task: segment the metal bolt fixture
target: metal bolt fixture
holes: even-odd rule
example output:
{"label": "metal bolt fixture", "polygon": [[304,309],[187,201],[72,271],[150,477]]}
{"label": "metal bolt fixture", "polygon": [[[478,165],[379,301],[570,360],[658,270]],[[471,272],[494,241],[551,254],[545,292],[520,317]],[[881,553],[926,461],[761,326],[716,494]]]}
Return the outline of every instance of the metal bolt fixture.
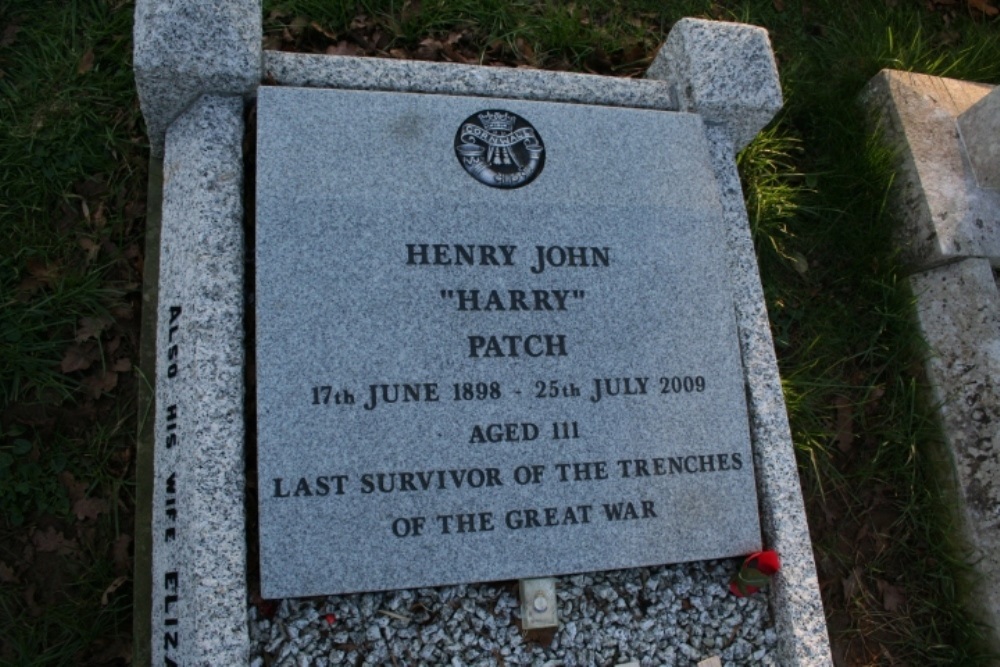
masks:
{"label": "metal bolt fixture", "polygon": [[553,628],[558,628],[556,585],[556,580],[552,578],[521,579],[519,584],[522,618],[522,629],[526,631]]}

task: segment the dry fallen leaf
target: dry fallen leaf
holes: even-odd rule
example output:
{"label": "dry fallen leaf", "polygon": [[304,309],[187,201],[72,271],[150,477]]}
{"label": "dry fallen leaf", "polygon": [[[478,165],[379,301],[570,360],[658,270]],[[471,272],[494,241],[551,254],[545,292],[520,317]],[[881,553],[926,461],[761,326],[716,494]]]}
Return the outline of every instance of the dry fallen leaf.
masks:
{"label": "dry fallen leaf", "polygon": [[883,606],[886,611],[893,612],[899,611],[905,601],[905,594],[902,588],[893,585],[881,579],[877,579],[876,583],[882,596]]}
{"label": "dry fallen leaf", "polygon": [[98,357],[98,351],[96,347],[93,343],[71,344],[65,353],[60,365],[61,372],[68,373],[88,369]]}
{"label": "dry fallen leaf", "polygon": [[100,249],[100,245],[91,239],[82,236],[78,241],[78,245],[86,251],[86,260],[89,264],[96,257]]}
{"label": "dry fallen leaf", "polygon": [[38,552],[46,552],[64,554],[71,553],[76,550],[77,546],[75,542],[66,538],[55,528],[51,526],[44,531],[35,531],[32,537],[32,543]]}
{"label": "dry fallen leaf", "polygon": [[92,49],[90,49],[82,56],[77,68],[78,74],[84,74],[88,72],[93,68],[94,60],[94,53]]}
{"label": "dry fallen leaf", "polygon": [[59,481],[67,491],[69,498],[73,502],[85,497],[86,491],[88,485],[84,482],[76,480],[73,474],[67,471],[62,471],[58,476]]}
{"label": "dry fallen leaf", "polygon": [[337,37],[336,33],[329,31],[316,21],[312,21],[309,26],[314,30],[322,34],[329,39],[333,41]]}
{"label": "dry fallen leaf", "polygon": [[101,601],[102,606],[107,606],[111,595],[115,592],[128,580],[128,576],[122,575],[115,579],[102,594]]}
{"label": "dry fallen leaf", "polygon": [[111,369],[116,372],[128,372],[132,370],[132,364],[130,359],[126,358],[121,358],[116,361]]}
{"label": "dry fallen leaf", "polygon": [[990,0],[968,0],[968,6],[979,11],[988,16],[995,16],[1000,14],[1000,9],[993,5]]}
{"label": "dry fallen leaf", "polygon": [[17,34],[20,29],[20,25],[16,23],[11,23],[4,27],[2,34],[0,32],[0,47],[4,47],[12,45],[15,43]]}
{"label": "dry fallen leaf", "polygon": [[107,220],[105,203],[103,201],[98,203],[96,210],[92,214],[90,220],[94,228],[99,230],[103,228]]}
{"label": "dry fallen leaf", "polygon": [[51,284],[59,278],[60,272],[60,268],[58,264],[54,263],[46,264],[37,259],[31,259],[26,262],[27,272],[33,277],[47,284]]}
{"label": "dry fallen leaf", "polygon": [[417,59],[437,61],[440,60],[440,56],[443,46],[441,42],[432,38],[426,38],[420,42],[417,50],[414,55]]}
{"label": "dry fallen leaf", "polygon": [[345,40],[342,40],[335,45],[328,46],[325,52],[327,55],[348,56],[354,56],[361,55],[361,51],[357,45],[351,44]]}
{"label": "dry fallen leaf", "polygon": [[96,520],[100,514],[108,511],[108,500],[97,498],[82,498],[73,503],[73,513],[81,520]]}
{"label": "dry fallen leaf", "polygon": [[132,541],[131,535],[123,534],[116,539],[112,548],[112,558],[117,572],[127,572],[130,570],[131,562],[129,555],[129,547]]}
{"label": "dry fallen leaf", "polygon": [[272,33],[264,36],[263,43],[263,48],[266,50],[280,50],[282,42],[282,36]]}
{"label": "dry fallen leaf", "polygon": [[44,608],[40,607],[35,599],[37,586],[33,583],[30,583],[25,587],[23,596],[30,615],[37,618],[44,613]]}
{"label": "dry fallen leaf", "polygon": [[355,16],[350,25],[350,29],[353,31],[363,31],[367,30],[371,27],[372,23],[371,19],[365,15],[361,14],[356,16]]}
{"label": "dry fallen leaf", "polygon": [[0,582],[10,584],[18,581],[14,570],[4,562],[0,560]]}
{"label": "dry fallen leaf", "polygon": [[118,378],[118,373],[111,371],[100,371],[83,379],[81,384],[86,387],[88,395],[92,398],[97,399],[103,394],[111,391],[117,386]]}
{"label": "dry fallen leaf", "polygon": [[113,356],[118,349],[121,343],[121,336],[113,336],[110,340],[106,341],[104,345],[103,345],[105,353],[109,358]]}
{"label": "dry fallen leaf", "polygon": [[81,343],[92,338],[96,340],[111,323],[110,318],[98,317],[83,317],[80,321],[77,329],[75,338],[76,342]]}
{"label": "dry fallen leaf", "polygon": [[861,567],[855,567],[848,576],[842,580],[845,601],[851,601],[855,596],[857,594],[863,590],[861,579]]}

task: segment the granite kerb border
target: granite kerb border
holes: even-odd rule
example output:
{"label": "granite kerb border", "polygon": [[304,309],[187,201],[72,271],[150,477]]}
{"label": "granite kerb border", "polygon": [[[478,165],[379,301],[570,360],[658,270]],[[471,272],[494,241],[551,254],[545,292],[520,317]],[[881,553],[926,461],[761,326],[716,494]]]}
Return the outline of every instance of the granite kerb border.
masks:
{"label": "granite kerb border", "polygon": [[[151,300],[157,303],[154,319],[156,347],[142,358],[143,368],[155,368],[155,413],[151,443],[144,433],[139,446],[139,485],[150,489],[137,499],[137,519],[151,518],[150,550],[137,548],[150,575],[136,586],[150,597],[136,602],[136,637],[149,636],[149,644],[136,651],[138,664],[181,664],[240,664],[248,661],[249,641],[246,625],[246,526],[244,514],[244,399],[243,166],[242,154],[244,101],[239,97],[204,95],[172,123],[166,134],[159,209],[151,215],[160,232],[154,260],[160,267]],[[156,168],[151,169],[151,190],[155,185]]]}
{"label": "granite kerb border", "polygon": [[265,84],[286,86],[487,97],[666,110],[677,110],[678,105],[675,87],[664,81],[645,79],[627,79],[585,74],[518,68],[507,68],[409,60],[293,53],[266,50],[263,54],[263,80]]}
{"label": "granite kerb border", "polygon": [[[830,665],[828,641],[792,446],[755,258],[742,205],[742,193],[735,170],[733,141],[722,129],[709,127],[717,176],[722,190],[730,236],[728,243],[749,404],[762,519],[767,544],[781,550],[786,568],[769,595],[779,640],[781,665]],[[501,97],[672,110],[678,109],[673,84],[652,80],[625,80],[588,75],[430,63],[264,52],[264,82],[272,84]],[[462,77],[448,76],[441,85],[442,68],[465,67]],[[247,594],[244,577],[240,613],[245,614]],[[418,90],[418,83],[432,77],[439,82]],[[334,73],[327,79],[322,74],[327,67]],[[169,173],[163,189],[171,188]]]}

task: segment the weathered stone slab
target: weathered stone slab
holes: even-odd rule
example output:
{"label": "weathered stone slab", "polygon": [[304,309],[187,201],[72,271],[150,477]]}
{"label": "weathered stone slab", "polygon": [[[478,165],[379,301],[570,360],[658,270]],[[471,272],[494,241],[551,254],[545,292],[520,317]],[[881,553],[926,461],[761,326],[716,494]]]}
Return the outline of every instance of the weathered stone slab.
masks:
{"label": "weathered stone slab", "polygon": [[[257,306],[258,435],[262,594],[280,597],[534,576],[740,555],[760,546],[743,376],[727,274],[723,212],[701,119],[689,114],[474,98],[262,87],[258,103]],[[458,130],[485,110],[501,110],[522,116],[544,148],[544,163],[536,166],[534,180],[513,188],[491,188],[467,173],[455,151],[472,142]]]}
{"label": "weathered stone slab", "polygon": [[[981,258],[970,258],[911,276],[921,330],[929,347],[926,368],[939,409],[943,432],[950,454],[953,469],[963,536],[971,548],[976,580],[971,588],[971,596],[982,620],[996,628],[1000,626],[1000,489],[997,485],[1000,474],[1000,292],[989,262]],[[991,641],[1000,647],[1000,636],[995,629]]]}
{"label": "weathered stone slab", "polygon": [[1000,265],[1000,191],[980,188],[959,134],[957,119],[991,91],[990,85],[884,69],[870,81],[863,97],[889,143],[899,151],[899,164],[892,198],[902,220],[896,237],[904,256],[917,270],[965,257],[987,257],[995,265]]}
{"label": "weathered stone slab", "polygon": [[246,539],[244,517],[244,405],[242,173],[243,105],[241,98],[204,96],[168,129],[164,161],[156,367],[156,412],[152,510],[152,665],[246,665],[249,650],[246,626]]}
{"label": "weathered stone slab", "polygon": [[966,150],[978,183],[981,187],[1000,190],[1000,89],[995,89],[958,117],[958,123]]}
{"label": "weathered stone slab", "polygon": [[898,244],[915,271],[911,278],[920,326],[928,347],[927,374],[936,402],[946,450],[938,467],[946,487],[952,494],[962,533],[972,552],[972,576],[977,579],[969,588],[968,605],[983,623],[993,628],[988,639],[995,648],[1000,647],[1000,537],[996,526],[1000,500],[994,482],[998,469],[1000,398],[995,382],[1000,372],[1000,302],[991,265],[1000,265],[1000,190],[990,189],[989,154],[997,139],[989,114],[998,93],[991,85],[889,70],[883,70],[869,84],[863,99],[873,112],[873,119],[899,154],[892,196],[901,224],[897,232]]}

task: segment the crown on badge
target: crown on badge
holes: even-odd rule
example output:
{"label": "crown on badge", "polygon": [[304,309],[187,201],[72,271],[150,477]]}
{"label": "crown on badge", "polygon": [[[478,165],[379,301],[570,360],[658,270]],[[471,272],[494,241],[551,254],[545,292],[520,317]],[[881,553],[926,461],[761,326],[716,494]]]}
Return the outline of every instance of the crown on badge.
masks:
{"label": "crown on badge", "polygon": [[516,117],[506,112],[486,112],[478,115],[478,116],[485,129],[492,131],[503,131],[512,132],[516,121]]}

